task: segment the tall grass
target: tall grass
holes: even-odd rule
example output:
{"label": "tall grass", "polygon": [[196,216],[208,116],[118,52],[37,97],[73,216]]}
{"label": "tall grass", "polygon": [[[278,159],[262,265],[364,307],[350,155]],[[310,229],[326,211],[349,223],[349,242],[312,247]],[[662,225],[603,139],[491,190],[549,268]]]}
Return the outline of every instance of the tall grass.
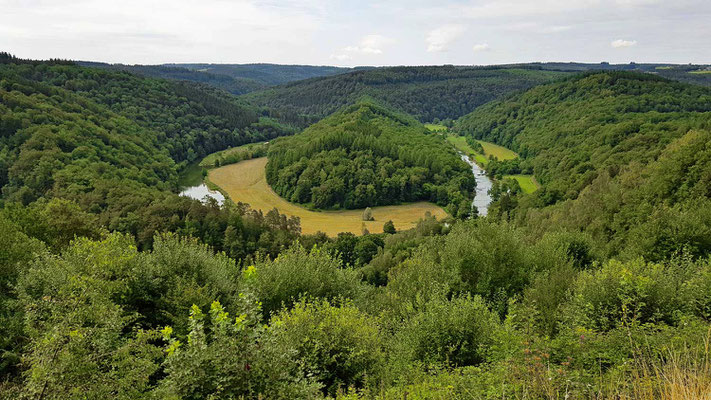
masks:
{"label": "tall grass", "polygon": [[633,363],[627,377],[616,382],[608,380],[601,388],[598,399],[671,400],[711,400],[711,327],[696,345],[687,343],[678,347],[661,350],[656,350],[650,347],[635,346],[636,352]]}

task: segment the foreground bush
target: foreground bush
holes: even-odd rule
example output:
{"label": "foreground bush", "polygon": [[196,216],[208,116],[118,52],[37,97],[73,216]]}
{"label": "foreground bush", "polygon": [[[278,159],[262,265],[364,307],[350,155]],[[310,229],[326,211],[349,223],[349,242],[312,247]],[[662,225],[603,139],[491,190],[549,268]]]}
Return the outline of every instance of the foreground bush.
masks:
{"label": "foreground bush", "polygon": [[334,306],[325,301],[311,303],[303,302],[296,303],[292,311],[283,311],[272,320],[272,328],[279,346],[296,349],[296,358],[307,376],[313,376],[323,387],[325,393],[334,394],[340,389],[361,388],[369,381],[373,382],[384,359],[382,336],[376,321],[349,304]]}

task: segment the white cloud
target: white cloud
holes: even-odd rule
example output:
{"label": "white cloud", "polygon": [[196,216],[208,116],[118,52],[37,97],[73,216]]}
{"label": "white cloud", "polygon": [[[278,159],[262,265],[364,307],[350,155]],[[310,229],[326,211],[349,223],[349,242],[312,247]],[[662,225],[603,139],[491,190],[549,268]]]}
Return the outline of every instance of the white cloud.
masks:
{"label": "white cloud", "polygon": [[329,58],[341,61],[352,60],[354,55],[379,55],[383,54],[383,49],[395,41],[385,36],[374,34],[370,35],[367,35],[361,38],[357,45],[348,46],[341,49],[336,53],[332,54]]}
{"label": "white cloud", "polygon": [[636,40],[626,40],[618,39],[611,42],[611,46],[614,48],[625,48],[634,46],[638,43],[637,42]]}
{"label": "white cloud", "polygon": [[548,34],[564,32],[573,28],[569,25],[543,25],[539,23],[535,22],[522,22],[506,25],[503,27],[505,30],[517,32],[527,32],[544,34]]}
{"label": "white cloud", "polygon": [[571,29],[572,27],[567,25],[563,26],[564,25],[558,25],[556,26],[552,26],[542,27],[539,31],[539,32],[544,33],[558,33],[567,31]]}
{"label": "white cloud", "polygon": [[472,49],[475,52],[487,51],[490,50],[490,46],[488,44],[484,43],[480,44],[475,44]]}
{"label": "white cloud", "polygon": [[446,51],[451,43],[458,39],[465,32],[466,28],[460,25],[446,25],[429,32],[426,38],[427,50],[429,52],[437,52]]}
{"label": "white cloud", "polygon": [[332,59],[339,61],[344,61],[351,60],[352,58],[352,56],[348,54],[333,54],[329,57]]}

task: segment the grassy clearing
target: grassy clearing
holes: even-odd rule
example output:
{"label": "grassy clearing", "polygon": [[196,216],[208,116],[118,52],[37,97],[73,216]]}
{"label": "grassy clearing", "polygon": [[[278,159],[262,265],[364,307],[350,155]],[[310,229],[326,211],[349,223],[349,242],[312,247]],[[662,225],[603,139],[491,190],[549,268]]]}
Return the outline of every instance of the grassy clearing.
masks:
{"label": "grassy clearing", "polygon": [[269,142],[260,142],[258,143],[251,143],[240,146],[234,147],[220,151],[210,154],[203,158],[199,165],[203,167],[210,168],[214,167],[217,160],[220,159],[226,159],[230,156],[235,155],[242,152],[248,152],[257,148]]}
{"label": "grassy clearing", "polygon": [[[475,151],[466,141],[465,137],[454,135],[447,135],[446,139],[457,149],[467,155],[474,158],[475,162],[484,168],[488,163],[488,156],[491,155],[500,159],[513,159],[519,157],[516,153],[501,146],[496,145],[490,142],[478,141],[484,150],[484,154]],[[523,192],[527,194],[532,193],[539,189],[540,185],[532,175],[520,175],[508,175],[506,176],[517,180]]]}
{"label": "grassy clearing", "polygon": [[321,230],[330,236],[334,236],[341,232],[350,232],[361,235],[363,223],[372,234],[382,232],[383,224],[388,220],[392,220],[397,229],[409,229],[415,226],[418,220],[428,212],[440,219],[448,215],[443,209],[431,203],[423,202],[391,206],[371,207],[375,221],[365,222],[361,220],[363,210],[323,211],[313,211],[287,201],[276,194],[267,183],[265,176],[266,157],[262,157],[237,163],[214,169],[209,171],[209,181],[220,187],[233,201],[248,203],[253,208],[266,212],[274,208],[287,215],[300,217],[301,221],[302,233],[311,234]]}
{"label": "grassy clearing", "polygon": [[469,156],[472,156],[480,166],[485,167],[488,163],[488,159],[490,155],[502,160],[513,159],[519,156],[514,152],[501,146],[488,142],[477,140],[484,150],[483,154],[474,150],[467,142],[464,136],[448,135],[447,140],[455,146],[455,148]]}
{"label": "grassy clearing", "polygon": [[448,130],[449,129],[445,126],[441,124],[424,124],[427,129],[433,132],[447,132]]}
{"label": "grassy clearing", "polygon": [[689,73],[694,74],[711,74],[711,70],[698,70],[694,71],[690,71]]}
{"label": "grassy clearing", "polygon": [[524,193],[529,194],[534,192],[540,188],[540,185],[532,175],[524,175],[521,174],[517,175],[507,175],[503,178],[512,178],[518,181],[519,185]]}
{"label": "grassy clearing", "polygon": [[478,143],[480,143],[484,150],[484,154],[488,160],[490,155],[500,160],[506,160],[518,158],[518,154],[504,147],[488,142],[477,140]]}

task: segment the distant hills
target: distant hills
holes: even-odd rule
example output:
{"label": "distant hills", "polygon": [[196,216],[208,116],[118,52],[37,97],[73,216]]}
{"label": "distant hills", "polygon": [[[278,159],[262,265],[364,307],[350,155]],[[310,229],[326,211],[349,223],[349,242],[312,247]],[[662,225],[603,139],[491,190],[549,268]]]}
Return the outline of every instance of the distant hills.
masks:
{"label": "distant hills", "polygon": [[448,118],[455,119],[470,112],[480,105],[503,96],[563,77],[569,73],[529,68],[469,67],[445,66],[427,66],[423,67],[393,67],[354,71],[349,73],[294,82],[246,95],[244,99],[254,104],[305,115],[314,120],[322,118],[342,107],[355,102],[364,96],[370,97],[399,111],[408,113],[422,122]]}
{"label": "distant hills", "polygon": [[273,86],[306,79],[345,73],[360,69],[367,69],[372,67],[366,67],[350,68],[330,66],[296,65],[288,65],[261,63],[249,64],[205,64],[197,63],[195,64],[165,64],[166,67],[176,67],[196,71],[229,76],[235,79],[249,79],[267,86]]}

